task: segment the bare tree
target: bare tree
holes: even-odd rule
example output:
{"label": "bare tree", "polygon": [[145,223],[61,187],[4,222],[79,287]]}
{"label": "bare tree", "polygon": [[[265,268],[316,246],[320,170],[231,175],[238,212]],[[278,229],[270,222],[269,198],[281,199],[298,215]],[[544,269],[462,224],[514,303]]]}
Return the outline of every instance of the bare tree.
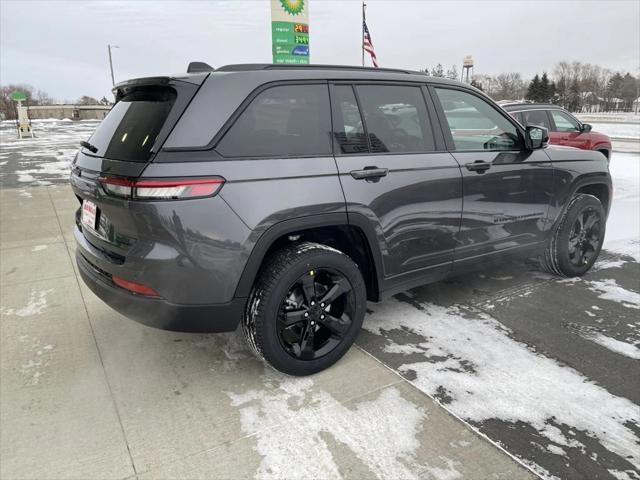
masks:
{"label": "bare tree", "polygon": [[493,95],[494,100],[518,100],[524,98],[526,91],[525,83],[522,78],[520,73],[516,72],[500,73],[496,78],[496,82],[497,86],[494,94]]}

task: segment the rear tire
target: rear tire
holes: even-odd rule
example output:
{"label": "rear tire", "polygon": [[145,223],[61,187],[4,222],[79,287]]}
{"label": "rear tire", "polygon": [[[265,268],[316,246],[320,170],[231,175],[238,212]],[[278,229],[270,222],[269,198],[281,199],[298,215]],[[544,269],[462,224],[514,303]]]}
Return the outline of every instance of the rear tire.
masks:
{"label": "rear tire", "polygon": [[605,212],[599,199],[592,195],[584,194],[578,194],[572,198],[563,215],[552,233],[547,247],[541,258],[541,264],[544,269],[556,275],[567,277],[575,277],[584,275],[594,264],[601,250],[605,234]]}
{"label": "rear tire", "polygon": [[309,375],[325,369],[337,362],[352,345],[361,327],[366,310],[366,288],[358,266],[344,253],[321,244],[307,242],[286,247],[274,253],[261,270],[249,298],[242,324],[242,329],[247,342],[256,355],[279,371],[296,376]]}

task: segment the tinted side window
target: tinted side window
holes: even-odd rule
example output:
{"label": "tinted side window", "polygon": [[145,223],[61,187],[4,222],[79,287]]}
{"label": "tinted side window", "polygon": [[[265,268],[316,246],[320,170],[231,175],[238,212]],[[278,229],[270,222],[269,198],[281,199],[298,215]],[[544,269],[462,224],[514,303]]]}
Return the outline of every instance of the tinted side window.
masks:
{"label": "tinted side window", "polygon": [[356,87],[365,120],[365,124],[370,140],[372,152],[421,152],[434,150],[434,140],[422,92],[419,87],[409,86],[375,85],[360,85]]}
{"label": "tinted side window", "polygon": [[580,130],[578,124],[575,120],[565,113],[561,111],[557,110],[552,110],[551,113],[556,127],[556,131],[563,132],[574,132]]}
{"label": "tinted side window", "polygon": [[436,88],[436,92],[445,114],[453,139],[456,150],[519,150],[521,146],[521,141],[517,128],[502,115],[490,104],[477,96],[459,90]]}
{"label": "tinted side window", "polygon": [[548,116],[546,110],[532,110],[522,112],[523,118],[523,126],[532,125],[541,126],[550,130],[551,128]]}
{"label": "tinted side window", "polygon": [[334,104],[337,106],[336,117],[334,121],[335,139],[341,153],[365,153],[369,151],[360,112],[357,103],[352,87],[348,85],[338,85],[333,88],[334,98]]}
{"label": "tinted side window", "polygon": [[260,93],[251,103],[217,145],[216,149],[222,155],[228,157],[293,156],[308,155],[330,155],[332,151],[330,140],[331,131],[328,90],[327,85],[284,85],[270,88]]}

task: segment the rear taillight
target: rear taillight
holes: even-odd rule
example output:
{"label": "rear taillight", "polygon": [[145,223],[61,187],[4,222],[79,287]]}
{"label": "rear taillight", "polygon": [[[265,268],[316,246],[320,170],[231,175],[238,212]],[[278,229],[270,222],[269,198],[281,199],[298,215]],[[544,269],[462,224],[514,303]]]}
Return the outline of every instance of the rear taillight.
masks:
{"label": "rear taillight", "polygon": [[131,180],[114,177],[100,177],[100,181],[105,191],[109,194],[125,198],[147,200],[188,199],[214,196],[220,189],[224,183],[224,179],[220,177],[202,178],[143,180]]}
{"label": "rear taillight", "polygon": [[112,281],[118,286],[133,293],[140,295],[151,297],[161,297],[156,291],[149,287],[145,285],[127,280],[124,279],[115,275],[112,275]]}

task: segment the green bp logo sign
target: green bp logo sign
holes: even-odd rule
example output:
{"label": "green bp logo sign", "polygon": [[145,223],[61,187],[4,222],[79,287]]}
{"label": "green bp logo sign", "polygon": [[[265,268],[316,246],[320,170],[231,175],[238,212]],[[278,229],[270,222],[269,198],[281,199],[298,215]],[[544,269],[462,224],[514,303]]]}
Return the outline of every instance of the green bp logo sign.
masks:
{"label": "green bp logo sign", "polygon": [[271,6],[272,45],[273,63],[302,64],[309,64],[309,6],[310,0],[270,0]]}
{"label": "green bp logo sign", "polygon": [[304,0],[280,0],[281,5],[286,12],[291,15],[299,15],[304,9]]}

